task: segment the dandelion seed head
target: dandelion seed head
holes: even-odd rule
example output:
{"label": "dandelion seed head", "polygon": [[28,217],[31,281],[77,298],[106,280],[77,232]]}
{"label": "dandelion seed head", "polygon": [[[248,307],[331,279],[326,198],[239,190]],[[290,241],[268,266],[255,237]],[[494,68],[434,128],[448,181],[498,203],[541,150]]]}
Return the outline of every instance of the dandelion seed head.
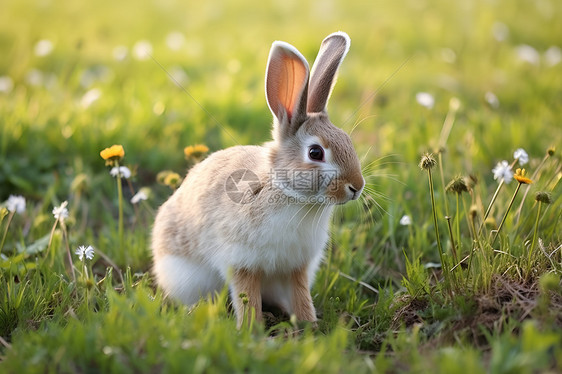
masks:
{"label": "dandelion seed head", "polygon": [[468,192],[468,186],[467,186],[465,178],[461,176],[456,176],[446,187],[446,191],[449,192],[453,192],[459,194],[463,192]]}
{"label": "dandelion seed head", "polygon": [[559,64],[562,60],[562,52],[560,48],[556,46],[550,46],[544,54],[544,58],[547,65],[550,66],[554,66]]}
{"label": "dandelion seed head", "polygon": [[174,31],[176,32],[172,32],[167,35],[165,41],[167,46],[170,50],[177,51],[181,49],[184,46],[185,42],[185,36],[180,32]]}
{"label": "dandelion seed head", "polygon": [[187,74],[184,70],[184,69],[178,66],[173,66],[175,67],[170,68],[170,74],[172,78],[174,84],[181,86],[179,87],[187,85],[189,81],[189,78]]}
{"label": "dandelion seed head", "polygon": [[546,204],[551,204],[552,198],[551,200],[551,196],[548,192],[544,191],[538,191],[535,196],[535,200]]}
{"label": "dandelion seed head", "polygon": [[492,171],[494,175],[494,179],[500,181],[503,179],[505,183],[510,183],[513,178],[513,174],[512,173],[511,168],[508,162],[504,160],[504,161],[499,162],[496,166]]}
{"label": "dandelion seed head", "polygon": [[21,214],[26,211],[25,210],[26,206],[26,201],[24,197],[20,195],[10,195],[8,199],[5,204],[7,210],[13,213],[16,213]]}
{"label": "dandelion seed head", "polygon": [[26,73],[26,81],[29,85],[37,87],[42,85],[44,81],[44,76],[43,72],[37,69],[32,69]]}
{"label": "dandelion seed head", "polygon": [[506,40],[509,35],[509,29],[504,23],[500,22],[495,22],[492,26],[492,34],[494,38],[495,39],[499,42],[502,42]]}
{"label": "dandelion seed head", "polygon": [[90,245],[86,247],[86,246],[81,245],[83,246],[80,246],[76,249],[75,254],[78,255],[80,261],[81,261],[85,258],[89,260],[92,260],[94,256],[94,248]]}
{"label": "dandelion seed head", "polygon": [[527,153],[523,148],[518,148],[514,153],[513,157],[518,160],[518,161],[521,166],[525,165],[529,161],[529,157]]}
{"label": "dandelion seed head", "polygon": [[69,201],[64,201],[60,206],[56,207],[53,208],[52,213],[55,219],[61,222],[65,222],[63,221],[69,216],[69,212],[67,208],[68,202]]}
{"label": "dandelion seed head", "polygon": [[126,46],[120,45],[113,48],[112,54],[113,58],[117,61],[122,61],[126,59],[128,54],[128,50]]}
{"label": "dandelion seed head", "polygon": [[116,177],[128,179],[130,178],[132,174],[129,168],[125,166],[118,166],[120,167],[115,166],[110,170],[110,174],[112,177]]}
{"label": "dandelion seed head", "polygon": [[493,93],[489,91],[485,93],[484,97],[485,101],[489,104],[491,108],[495,109],[499,108],[500,104],[498,97]]}
{"label": "dandelion seed head", "polygon": [[411,225],[412,223],[411,217],[408,215],[403,215],[399,221],[400,225],[405,226]]}
{"label": "dandelion seed head", "polygon": [[151,192],[149,188],[145,187],[143,187],[131,198],[131,202],[132,204],[136,204],[140,202],[141,201],[148,200],[149,196]]}
{"label": "dandelion seed head", "polygon": [[518,58],[522,61],[528,63],[532,65],[538,66],[540,62],[540,55],[534,47],[524,44],[523,44],[516,47],[515,51]]}
{"label": "dandelion seed head", "polygon": [[419,167],[424,170],[429,170],[435,166],[437,162],[436,161],[432,153],[425,153],[422,157],[420,162]]}
{"label": "dandelion seed head", "polygon": [[445,48],[441,49],[441,57],[444,62],[449,63],[453,63],[455,62],[457,57],[455,51],[450,48]]}
{"label": "dandelion seed head", "polygon": [[429,109],[433,108],[435,101],[434,97],[430,93],[424,92],[420,92],[416,94],[416,100],[420,105],[425,107]]}
{"label": "dandelion seed head", "polygon": [[0,93],[6,93],[6,94],[11,92],[14,86],[14,84],[12,78],[8,76],[0,76]]}
{"label": "dandelion seed head", "polygon": [[149,41],[145,40],[140,40],[134,44],[132,51],[133,57],[138,60],[141,61],[149,59],[153,52],[153,48],[151,43]]}
{"label": "dandelion seed head", "polygon": [[34,51],[35,55],[39,57],[43,57],[48,55],[53,51],[54,47],[53,42],[47,39],[42,39],[37,42],[34,47]]}

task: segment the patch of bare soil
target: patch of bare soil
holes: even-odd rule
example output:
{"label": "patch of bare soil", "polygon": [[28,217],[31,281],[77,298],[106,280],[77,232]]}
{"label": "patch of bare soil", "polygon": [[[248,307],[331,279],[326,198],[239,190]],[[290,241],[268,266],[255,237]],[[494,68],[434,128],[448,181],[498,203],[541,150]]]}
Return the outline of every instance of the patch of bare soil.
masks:
{"label": "patch of bare soil", "polygon": [[438,346],[456,341],[458,337],[464,337],[477,346],[484,348],[487,344],[484,332],[501,332],[508,321],[519,322],[532,318],[549,325],[553,324],[562,328],[562,296],[559,292],[549,291],[541,291],[537,280],[529,282],[511,279],[500,276],[495,276],[488,291],[472,296],[470,312],[447,317],[446,321],[438,321],[433,313],[427,310],[431,302],[428,295],[417,299],[406,295],[396,302],[402,305],[396,310],[392,323],[394,330],[404,325],[408,328],[420,323],[428,338],[426,344],[432,346]]}

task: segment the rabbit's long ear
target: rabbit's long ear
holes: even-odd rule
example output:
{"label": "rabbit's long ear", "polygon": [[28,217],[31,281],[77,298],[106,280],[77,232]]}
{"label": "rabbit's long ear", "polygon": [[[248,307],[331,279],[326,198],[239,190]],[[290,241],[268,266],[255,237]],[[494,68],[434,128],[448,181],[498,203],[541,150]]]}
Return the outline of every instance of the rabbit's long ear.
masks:
{"label": "rabbit's long ear", "polygon": [[326,111],[327,102],[334,84],[337,71],[340,65],[348,51],[351,43],[348,35],[343,32],[336,32],[326,37],[322,43],[317,57],[312,67],[309,90],[307,111],[313,113]]}
{"label": "rabbit's long ear", "polygon": [[268,105],[272,113],[277,119],[277,133],[282,136],[287,136],[294,135],[300,126],[306,119],[306,112],[307,92],[309,76],[309,67],[307,62],[300,52],[288,43],[277,41],[273,43],[269,56],[266,73],[265,91]]}

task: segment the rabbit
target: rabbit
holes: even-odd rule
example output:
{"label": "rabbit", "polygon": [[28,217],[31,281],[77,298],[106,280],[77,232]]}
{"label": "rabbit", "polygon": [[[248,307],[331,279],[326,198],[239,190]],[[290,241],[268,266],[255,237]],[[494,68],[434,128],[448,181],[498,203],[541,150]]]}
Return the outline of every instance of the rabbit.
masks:
{"label": "rabbit", "polygon": [[365,184],[359,159],[348,135],[329,121],[326,109],[337,71],[350,46],[350,39],[345,32],[335,32],[324,39],[312,69],[299,51],[288,43],[276,41],[272,44],[266,68],[265,90],[267,103],[274,117],[272,134],[273,140],[261,146],[235,146],[215,152],[190,169],[181,185],[158,210],[152,232],[153,270],[158,284],[168,296],[191,306],[204,297],[215,294],[228,284],[238,328],[244,324],[245,313],[254,313],[255,320],[262,321],[262,303],[277,306],[290,315],[294,314],[298,320],[316,323],[317,318],[310,291],[329,238],[329,226],[334,206],[358,199]]}

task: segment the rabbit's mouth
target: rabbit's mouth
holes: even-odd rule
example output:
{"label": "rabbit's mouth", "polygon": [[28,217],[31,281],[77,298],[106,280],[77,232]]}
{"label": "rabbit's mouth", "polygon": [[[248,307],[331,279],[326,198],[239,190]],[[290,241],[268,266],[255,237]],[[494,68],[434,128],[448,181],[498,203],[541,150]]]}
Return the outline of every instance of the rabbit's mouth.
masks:
{"label": "rabbit's mouth", "polygon": [[359,199],[363,190],[365,182],[362,176],[355,182],[345,181],[339,178],[335,179],[329,184],[327,189],[326,194],[328,198],[335,201],[337,205],[342,205],[350,201]]}

